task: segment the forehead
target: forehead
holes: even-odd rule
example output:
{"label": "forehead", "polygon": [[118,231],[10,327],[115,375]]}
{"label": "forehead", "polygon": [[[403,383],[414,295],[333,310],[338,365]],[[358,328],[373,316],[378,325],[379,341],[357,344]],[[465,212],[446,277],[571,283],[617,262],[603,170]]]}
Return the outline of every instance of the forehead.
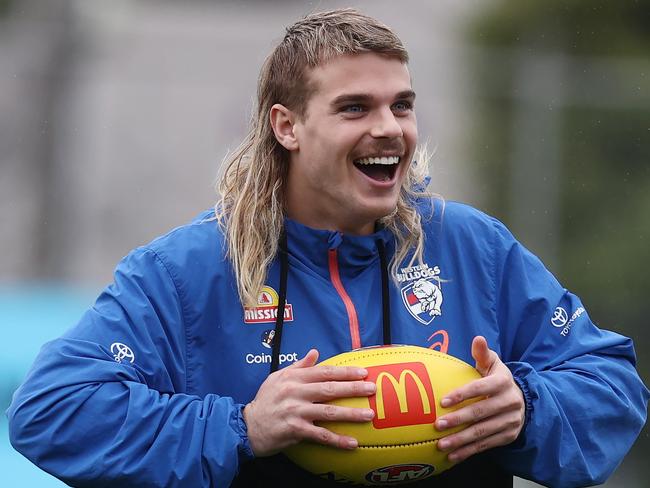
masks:
{"label": "forehead", "polygon": [[346,94],[364,94],[376,97],[391,97],[398,93],[411,89],[411,79],[407,65],[396,58],[373,53],[365,53],[352,55],[342,55],[331,59],[309,71],[308,76],[315,89],[312,99],[319,98],[322,103]]}

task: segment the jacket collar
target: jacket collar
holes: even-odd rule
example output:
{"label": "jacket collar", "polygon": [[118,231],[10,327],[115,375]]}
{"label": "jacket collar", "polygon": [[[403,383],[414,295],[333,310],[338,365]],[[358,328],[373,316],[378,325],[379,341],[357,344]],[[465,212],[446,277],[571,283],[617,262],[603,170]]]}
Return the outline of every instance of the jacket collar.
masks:
{"label": "jacket collar", "polygon": [[355,274],[379,260],[377,240],[383,241],[389,257],[394,253],[394,237],[390,230],[383,228],[370,235],[360,236],[344,234],[337,231],[314,229],[287,218],[285,224],[289,256],[321,275],[329,279],[328,259],[330,250],[336,250],[338,261],[341,267],[341,273],[346,274],[350,273]]}

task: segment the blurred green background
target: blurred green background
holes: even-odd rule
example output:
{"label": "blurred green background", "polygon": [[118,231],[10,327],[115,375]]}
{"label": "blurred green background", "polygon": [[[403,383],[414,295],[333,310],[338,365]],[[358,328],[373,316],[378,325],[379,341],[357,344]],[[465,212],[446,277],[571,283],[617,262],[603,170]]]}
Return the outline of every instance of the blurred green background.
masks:
{"label": "blurred green background", "polygon": [[[114,265],[126,252],[194,216],[215,201],[212,185],[221,157],[244,136],[259,66],[285,25],[309,11],[353,5],[393,26],[410,50],[420,136],[437,149],[432,165],[433,190],[450,199],[467,201],[504,221],[527,247],[541,258],[565,286],[580,295],[595,323],[634,338],[639,370],[646,383],[650,380],[650,334],[646,325],[650,309],[650,143],[650,1],[528,0],[291,1],[51,0],[0,0],[0,250],[0,405],[4,411],[42,343],[70,328],[109,279]],[[62,486],[11,449],[4,415],[0,421],[0,470],[7,486]],[[650,438],[647,426],[629,455],[606,487],[648,487]],[[535,486],[518,479],[516,487]]]}
{"label": "blurred green background", "polygon": [[[650,1],[547,0],[547,1],[497,1],[469,25],[468,34],[476,48],[472,62],[475,106],[471,145],[473,160],[483,186],[481,203],[489,213],[499,216],[529,248],[543,259],[564,285],[581,296],[592,319],[600,326],[634,338],[638,360],[638,370],[647,385],[650,378],[650,301],[647,296],[650,291]],[[650,437],[647,425],[629,456],[612,481],[620,480],[620,486],[648,486]]]}

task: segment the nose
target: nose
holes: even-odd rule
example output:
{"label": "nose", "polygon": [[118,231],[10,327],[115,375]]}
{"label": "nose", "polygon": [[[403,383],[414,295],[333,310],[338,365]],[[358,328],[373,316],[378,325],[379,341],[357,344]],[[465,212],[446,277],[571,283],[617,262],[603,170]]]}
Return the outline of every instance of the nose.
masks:
{"label": "nose", "polygon": [[394,138],[403,136],[403,131],[401,126],[395,115],[389,107],[380,110],[376,113],[370,133],[371,136],[375,138]]}

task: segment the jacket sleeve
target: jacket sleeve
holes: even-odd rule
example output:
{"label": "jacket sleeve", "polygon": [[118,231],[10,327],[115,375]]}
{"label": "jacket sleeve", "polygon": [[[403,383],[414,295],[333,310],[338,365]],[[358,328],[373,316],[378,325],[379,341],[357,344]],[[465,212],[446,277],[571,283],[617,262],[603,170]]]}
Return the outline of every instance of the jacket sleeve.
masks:
{"label": "jacket sleeve", "polygon": [[647,413],[648,391],[635,370],[635,355],[631,339],[600,329],[593,324],[578,297],[564,289],[538,259],[517,242],[499,221],[495,221],[495,274],[496,318],[501,330],[501,356],[524,393],[527,411],[525,427],[517,442],[495,451],[498,461],[514,474],[553,487],[575,487],[601,483],[614,471],[634,442],[645,422]]}
{"label": "jacket sleeve", "polygon": [[160,257],[153,250],[139,249],[130,254],[117,268],[114,283],[106,289],[77,325],[60,338],[44,345],[23,384],[16,392],[8,410],[10,438],[14,447],[38,466],[73,486],[166,486],[228,486],[237,473],[240,463],[252,456],[241,411],[242,407],[230,398],[209,394],[202,398],[186,393],[185,330],[182,305],[173,279]]}

